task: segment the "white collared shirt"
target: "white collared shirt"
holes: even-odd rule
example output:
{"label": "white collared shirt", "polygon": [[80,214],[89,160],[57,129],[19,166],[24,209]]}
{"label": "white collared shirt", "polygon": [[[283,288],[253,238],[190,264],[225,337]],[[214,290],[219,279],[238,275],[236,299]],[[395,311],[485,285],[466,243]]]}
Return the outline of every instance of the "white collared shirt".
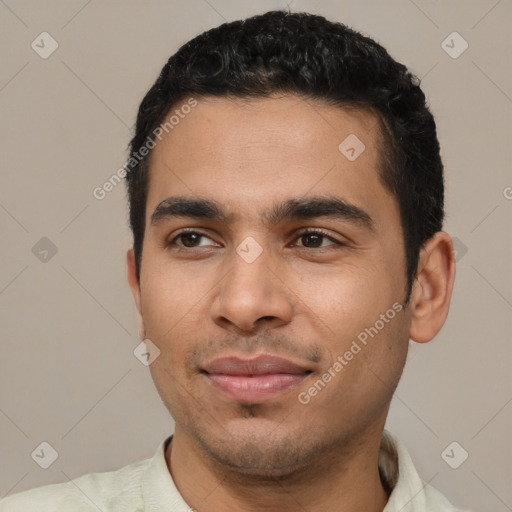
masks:
{"label": "white collared shirt", "polygon": [[[0,512],[189,512],[193,510],[184,500],[176,487],[168,469],[165,458],[165,449],[172,436],[160,443],[153,457],[127,465],[115,471],[87,474],[68,482],[43,486],[11,495],[0,500]],[[393,490],[383,512],[463,512],[454,507],[443,495],[421,480],[404,445],[384,429],[379,456],[379,466],[382,476]]]}

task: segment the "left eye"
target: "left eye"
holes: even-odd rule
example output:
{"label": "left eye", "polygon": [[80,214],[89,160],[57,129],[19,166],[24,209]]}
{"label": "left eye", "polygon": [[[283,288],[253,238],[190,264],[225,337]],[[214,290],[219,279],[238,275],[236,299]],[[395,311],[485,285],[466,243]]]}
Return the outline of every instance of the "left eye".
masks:
{"label": "left eye", "polygon": [[[302,240],[302,245],[299,245],[299,247],[312,248],[321,248],[328,247],[334,245],[341,245],[341,243],[326,234],[322,232],[316,231],[307,231],[299,234],[296,240]],[[331,243],[327,245],[323,245],[323,241],[330,241]]]}

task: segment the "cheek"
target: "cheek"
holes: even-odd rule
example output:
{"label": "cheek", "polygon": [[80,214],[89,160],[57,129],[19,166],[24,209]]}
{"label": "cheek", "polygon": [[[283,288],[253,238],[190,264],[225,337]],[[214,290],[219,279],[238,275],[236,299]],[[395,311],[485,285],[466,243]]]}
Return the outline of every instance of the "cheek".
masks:
{"label": "cheek", "polygon": [[[347,265],[336,270],[327,270],[322,273],[303,272],[300,279],[294,282],[294,292],[301,300],[297,302],[300,313],[298,321],[302,323],[300,316],[304,316],[313,334],[329,353],[332,361],[348,352],[354,341],[361,346],[360,352],[355,344],[353,350],[359,352],[352,358],[358,360],[364,366],[382,365],[382,368],[399,366],[404,354],[395,352],[402,346],[399,342],[403,337],[404,312],[400,303],[402,296],[400,285],[396,283],[392,273],[376,265]],[[354,372],[359,365],[350,363],[353,367]]]}
{"label": "cheek", "polygon": [[190,274],[179,269],[160,266],[141,277],[141,305],[147,334],[150,339],[152,335],[156,337],[165,337],[181,323],[187,323],[187,317],[193,316],[196,309],[201,307],[201,299],[205,297],[210,286],[206,275]]}
{"label": "cheek", "polygon": [[330,384],[315,398],[316,407],[329,412],[332,421],[342,420],[355,423],[359,429],[363,427],[359,422],[367,421],[372,417],[381,413],[384,406],[389,402],[400,379],[407,355],[408,339],[404,326],[406,319],[398,314],[386,324],[381,330],[373,323],[360,331],[364,336],[350,336],[345,339],[345,343],[340,343],[332,353],[333,359],[339,365],[330,367],[335,376]]}
{"label": "cheek", "polygon": [[384,281],[380,282],[379,277],[382,273],[370,262],[356,263],[344,263],[340,265],[322,269],[320,266],[295,268],[295,275],[290,274],[289,281],[294,293],[299,299],[298,303],[307,307],[334,331],[351,326],[368,323],[382,308],[386,309],[393,303],[391,299],[393,295],[388,283]]}
{"label": "cheek", "polygon": [[[150,367],[153,378],[158,387],[170,393],[172,388],[179,392],[180,384],[185,378],[185,362],[197,340],[203,340],[208,335],[207,324],[208,318],[204,311],[205,301],[214,283],[210,272],[184,271],[166,263],[158,265],[154,260],[145,267],[152,270],[141,276],[141,307],[147,337],[160,349],[160,355]],[[177,379],[177,386],[172,386],[173,380]]]}

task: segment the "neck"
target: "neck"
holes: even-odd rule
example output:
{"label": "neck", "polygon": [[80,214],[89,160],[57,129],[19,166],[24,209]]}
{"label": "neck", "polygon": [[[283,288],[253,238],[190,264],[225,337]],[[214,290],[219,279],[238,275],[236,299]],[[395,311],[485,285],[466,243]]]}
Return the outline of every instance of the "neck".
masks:
{"label": "neck", "polygon": [[279,510],[283,512],[301,510],[331,512],[353,512],[363,510],[370,512],[382,512],[389,497],[381,481],[378,469],[378,459],[382,428],[368,432],[334,447],[327,454],[321,454],[306,467],[278,477],[265,477],[244,474],[215,462],[191,439],[177,425],[175,433],[166,451],[167,465],[177,488],[189,506],[198,512],[225,512],[235,510],[243,512]]}

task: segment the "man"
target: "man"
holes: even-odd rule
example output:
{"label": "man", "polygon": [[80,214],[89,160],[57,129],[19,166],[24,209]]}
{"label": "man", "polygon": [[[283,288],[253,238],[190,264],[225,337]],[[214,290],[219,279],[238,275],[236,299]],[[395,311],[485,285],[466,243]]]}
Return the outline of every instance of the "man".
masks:
{"label": "man", "polygon": [[127,169],[133,248],[127,252],[128,278],[137,306],[140,337],[147,345],[151,373],[161,398],[176,422],[175,433],[160,444],[154,457],[111,472],[87,475],[67,483],[50,485],[6,498],[0,507],[3,512],[88,511],[282,511],[395,512],[456,511],[446,498],[420,479],[404,446],[384,429],[390,402],[406,361],[409,340],[428,342],[440,331],[448,312],[455,272],[453,248],[449,235],[443,231],[443,172],[435,124],[417,80],[376,43],[351,29],[318,16],[274,11],[245,20],[226,24],[194,38],[171,57],[140,106]]}

